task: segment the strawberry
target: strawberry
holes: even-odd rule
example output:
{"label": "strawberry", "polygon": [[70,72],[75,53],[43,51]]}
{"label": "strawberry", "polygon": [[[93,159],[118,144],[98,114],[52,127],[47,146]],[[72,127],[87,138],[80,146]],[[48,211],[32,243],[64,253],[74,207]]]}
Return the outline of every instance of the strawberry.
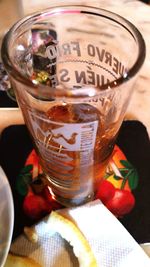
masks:
{"label": "strawberry", "polygon": [[117,189],[115,189],[115,193],[114,196],[105,203],[106,206],[115,216],[120,217],[121,217],[126,214],[130,212],[134,206],[135,204],[135,199],[132,193],[127,190]]}
{"label": "strawberry", "polygon": [[97,198],[101,200],[104,204],[107,203],[108,200],[112,199],[115,193],[115,186],[114,188],[113,184],[106,180],[103,180],[100,185],[97,192],[96,197]]}
{"label": "strawberry", "polygon": [[46,200],[42,197],[38,195],[32,194],[28,194],[24,199],[23,205],[23,209],[26,215],[32,219],[39,219],[41,218],[49,212],[50,212],[50,207]]}

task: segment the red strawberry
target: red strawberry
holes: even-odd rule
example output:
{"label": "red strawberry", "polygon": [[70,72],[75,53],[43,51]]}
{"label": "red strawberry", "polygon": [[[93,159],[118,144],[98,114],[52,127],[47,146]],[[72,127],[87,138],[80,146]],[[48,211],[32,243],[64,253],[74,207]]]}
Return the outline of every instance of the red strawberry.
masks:
{"label": "red strawberry", "polygon": [[135,204],[135,199],[132,193],[126,190],[116,189],[115,192],[114,196],[105,203],[106,206],[115,216],[120,217],[130,212],[134,206]]}
{"label": "red strawberry", "polygon": [[114,188],[113,184],[106,180],[103,180],[100,185],[96,195],[96,198],[99,198],[104,204],[107,203],[108,200],[112,199],[115,193],[115,186]]}
{"label": "red strawberry", "polygon": [[25,198],[23,204],[23,208],[26,215],[33,219],[39,219],[41,218],[49,212],[50,212],[50,208],[48,203],[47,202],[44,198],[38,195],[30,194],[28,194]]}

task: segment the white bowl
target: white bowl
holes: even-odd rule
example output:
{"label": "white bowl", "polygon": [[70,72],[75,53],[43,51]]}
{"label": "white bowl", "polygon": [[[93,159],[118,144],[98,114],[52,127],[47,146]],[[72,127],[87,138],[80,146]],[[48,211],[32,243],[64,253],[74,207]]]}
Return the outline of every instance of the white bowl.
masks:
{"label": "white bowl", "polygon": [[14,222],[14,210],[13,199],[11,189],[7,178],[4,172],[0,166],[0,266],[3,267],[7,257],[9,250],[11,242],[13,230]]}

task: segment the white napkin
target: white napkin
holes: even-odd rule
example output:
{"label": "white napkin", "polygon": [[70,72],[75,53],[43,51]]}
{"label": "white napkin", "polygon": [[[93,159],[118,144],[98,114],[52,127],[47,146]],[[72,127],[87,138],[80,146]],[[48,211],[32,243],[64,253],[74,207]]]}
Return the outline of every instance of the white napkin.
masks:
{"label": "white napkin", "polygon": [[[150,260],[143,250],[118,220],[98,199],[85,205],[75,208],[60,210],[64,213],[67,213],[76,223],[89,242],[97,260],[99,267],[150,267]],[[35,226],[37,232],[39,236],[39,240],[37,244],[33,244],[22,235],[12,244],[11,251],[28,256],[34,259],[44,267],[74,267],[78,266],[78,262],[72,252],[71,248],[66,241],[61,238],[59,234],[51,232],[51,226],[47,224],[47,218]]]}

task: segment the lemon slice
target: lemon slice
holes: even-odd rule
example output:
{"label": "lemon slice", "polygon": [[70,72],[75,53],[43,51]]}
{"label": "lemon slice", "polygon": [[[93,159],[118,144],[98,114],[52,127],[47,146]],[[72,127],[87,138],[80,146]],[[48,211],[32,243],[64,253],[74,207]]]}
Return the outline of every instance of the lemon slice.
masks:
{"label": "lemon slice", "polygon": [[59,212],[52,211],[49,217],[48,222],[49,223],[50,221],[50,224],[54,231],[60,234],[62,238],[63,238],[70,243],[70,244],[73,248],[73,251],[75,255],[78,259],[80,267],[98,267],[95,257],[87,240],[84,236],[80,230],[72,221],[58,213]]}

